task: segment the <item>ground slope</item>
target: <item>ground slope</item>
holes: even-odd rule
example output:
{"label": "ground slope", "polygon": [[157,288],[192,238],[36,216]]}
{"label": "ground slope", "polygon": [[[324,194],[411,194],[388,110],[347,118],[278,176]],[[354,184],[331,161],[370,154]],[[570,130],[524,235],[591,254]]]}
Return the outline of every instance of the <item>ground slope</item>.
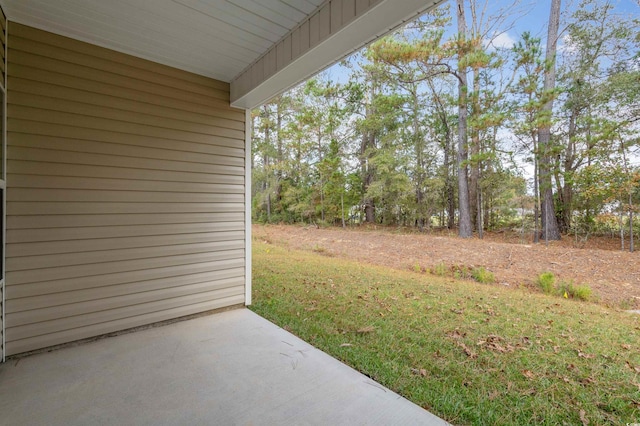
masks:
{"label": "ground slope", "polygon": [[337,256],[400,269],[421,270],[427,271],[438,265],[476,267],[483,266],[495,274],[498,285],[510,286],[531,285],[540,273],[550,271],[560,280],[571,280],[578,285],[588,284],[602,303],[629,309],[640,309],[640,254],[621,251],[574,247],[571,241],[553,242],[548,245],[523,243],[517,239],[512,242],[502,242],[505,238],[490,235],[483,240],[475,238],[464,240],[444,234],[414,233],[402,233],[387,229],[323,228],[282,225],[253,225],[254,238],[298,249],[308,250],[331,256]]}

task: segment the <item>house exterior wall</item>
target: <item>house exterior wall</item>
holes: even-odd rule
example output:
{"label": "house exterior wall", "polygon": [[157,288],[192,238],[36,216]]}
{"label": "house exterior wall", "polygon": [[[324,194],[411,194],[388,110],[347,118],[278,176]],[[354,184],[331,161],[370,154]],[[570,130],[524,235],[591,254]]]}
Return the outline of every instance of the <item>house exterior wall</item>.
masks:
{"label": "house exterior wall", "polygon": [[[0,106],[3,112],[0,115],[0,152],[3,156],[0,156],[0,183],[0,192],[3,196],[0,199],[0,208],[3,213],[5,208],[4,204],[6,189],[4,171],[4,142],[6,129],[5,114],[4,114],[6,98],[6,75],[5,71],[6,67],[6,37],[7,19],[1,6],[0,8],[0,91],[3,95],[0,101]],[[0,263],[1,268],[0,275],[0,362],[4,362],[5,357],[4,326],[4,298],[5,294],[4,285],[4,257],[1,253],[4,253],[4,214],[0,213]]]}
{"label": "house exterior wall", "polygon": [[7,356],[18,353],[245,302],[245,111],[229,107],[229,85],[224,83],[11,22],[8,25],[8,106],[7,219],[5,330]]}

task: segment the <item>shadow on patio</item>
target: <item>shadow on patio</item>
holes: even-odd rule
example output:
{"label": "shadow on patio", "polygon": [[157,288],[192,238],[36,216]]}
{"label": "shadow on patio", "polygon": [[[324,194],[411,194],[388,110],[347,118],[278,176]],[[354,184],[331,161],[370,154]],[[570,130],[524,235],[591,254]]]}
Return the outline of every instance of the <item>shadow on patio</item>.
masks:
{"label": "shadow on patio", "polygon": [[11,360],[0,366],[0,411],[3,424],[18,425],[125,424],[174,425],[199,424],[242,425],[271,424],[363,425],[367,424],[434,425],[447,423],[245,308],[238,309],[100,340],[47,353]]}

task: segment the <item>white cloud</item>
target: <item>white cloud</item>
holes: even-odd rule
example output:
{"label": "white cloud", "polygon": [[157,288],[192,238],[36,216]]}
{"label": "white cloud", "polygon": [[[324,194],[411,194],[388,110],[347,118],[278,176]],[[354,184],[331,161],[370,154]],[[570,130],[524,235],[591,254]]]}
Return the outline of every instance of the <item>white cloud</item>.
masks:
{"label": "white cloud", "polygon": [[487,47],[491,46],[495,48],[509,49],[513,47],[516,41],[515,39],[506,32],[504,32],[493,36],[490,40],[486,40],[485,44]]}
{"label": "white cloud", "polygon": [[572,39],[570,35],[566,34],[560,38],[560,42],[558,44],[558,49],[560,52],[569,53],[573,53],[577,51],[578,50],[578,46],[576,44]]}

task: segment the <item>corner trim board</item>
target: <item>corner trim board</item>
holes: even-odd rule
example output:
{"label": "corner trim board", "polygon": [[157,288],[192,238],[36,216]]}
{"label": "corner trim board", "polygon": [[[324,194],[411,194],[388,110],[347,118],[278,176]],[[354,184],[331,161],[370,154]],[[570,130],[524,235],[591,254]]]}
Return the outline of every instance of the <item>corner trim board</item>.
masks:
{"label": "corner trim board", "polygon": [[251,110],[246,108],[245,113],[245,281],[245,305],[248,306],[252,304],[252,240],[251,217],[251,162],[252,129]]}

